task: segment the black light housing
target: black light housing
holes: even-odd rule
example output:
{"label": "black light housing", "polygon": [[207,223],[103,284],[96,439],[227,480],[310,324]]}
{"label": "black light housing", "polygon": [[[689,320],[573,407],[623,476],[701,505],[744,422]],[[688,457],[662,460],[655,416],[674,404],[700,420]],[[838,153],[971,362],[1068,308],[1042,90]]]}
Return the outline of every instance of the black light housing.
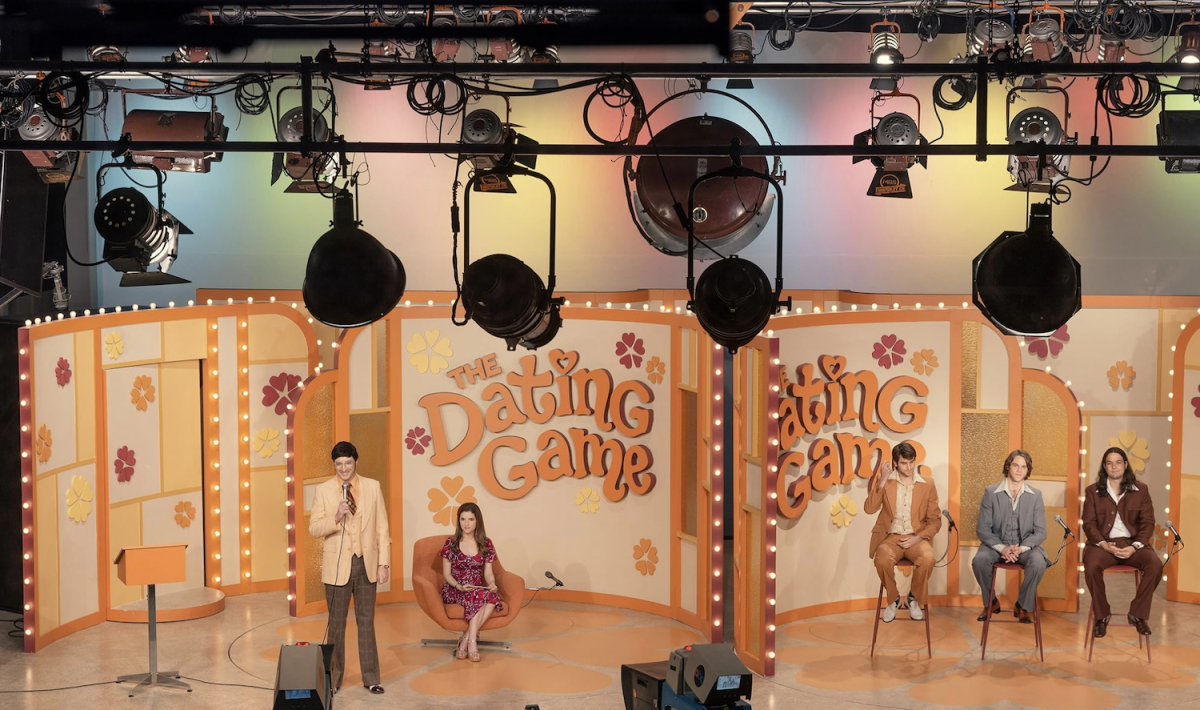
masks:
{"label": "black light housing", "polygon": [[[101,166],[96,176],[97,192],[93,220],[98,233],[104,241],[102,257],[111,268],[123,274],[120,284],[122,287],[190,283],[188,280],[168,273],[178,255],[178,239],[181,234],[193,234],[190,230],[164,208],[163,173],[154,166],[140,166],[127,159],[122,163],[109,163]],[[134,187],[117,188],[101,196],[102,175],[112,167],[153,170],[157,177],[157,206]],[[158,265],[158,271],[147,271],[150,265]]]}
{"label": "black light housing", "polygon": [[1081,307],[1081,270],[1079,262],[1053,237],[1051,226],[1051,204],[1037,203],[1030,206],[1029,227],[1024,231],[1005,231],[974,259],[972,267],[973,301],[987,319],[1005,334],[1024,336],[1048,336],[1065,324]]}
{"label": "black light housing", "polygon": [[334,198],[332,227],[314,243],[309,256],[302,291],[307,310],[320,322],[337,328],[350,328],[364,326],[385,317],[403,296],[406,283],[405,271],[399,258],[371,235],[360,228],[361,223],[355,217],[354,198],[344,188]]}
{"label": "black light housing", "polygon": [[1192,92],[1176,91],[1162,91],[1162,106],[1156,131],[1157,145],[1165,150],[1158,156],[1164,163],[1165,171],[1170,174],[1193,174],[1200,173],[1200,157],[1192,156],[1171,156],[1169,149],[1175,147],[1200,145],[1200,111],[1183,109],[1167,109],[1167,99],[1169,95],[1193,97]]}

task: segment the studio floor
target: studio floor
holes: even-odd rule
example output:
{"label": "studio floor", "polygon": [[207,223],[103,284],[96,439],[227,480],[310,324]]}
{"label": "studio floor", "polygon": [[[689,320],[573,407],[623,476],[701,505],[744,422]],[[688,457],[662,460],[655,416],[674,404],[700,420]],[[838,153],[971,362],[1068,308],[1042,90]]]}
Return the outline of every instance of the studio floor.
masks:
{"label": "studio floor", "polygon": [[[1045,663],[1037,662],[1032,627],[1013,624],[993,626],[986,662],[980,662],[978,609],[933,609],[933,659],[925,658],[924,625],[900,618],[880,628],[880,648],[873,659],[868,656],[873,617],[869,612],[846,613],[793,623],[780,628],[777,673],[773,679],[756,678],[751,705],[758,709],[808,707],[817,702],[823,710],[862,708],[1040,708],[1048,710],[1200,709],[1200,607],[1157,600],[1154,609],[1153,664],[1148,666],[1130,629],[1115,628],[1096,647],[1094,663],[1088,663],[1082,647],[1084,614],[1044,614]],[[361,685],[353,641],[348,648],[348,674],[335,706],[341,710],[390,707],[463,710],[483,707],[520,710],[535,702],[543,710],[617,710],[623,707],[618,670],[622,663],[664,660],[672,649],[701,639],[696,631],[652,615],[603,607],[537,601],[522,611],[516,622],[489,637],[513,642],[513,651],[485,653],[481,663],[456,662],[446,649],[420,647],[420,638],[447,636],[411,604],[379,607],[376,624],[386,695],[372,696]],[[325,616],[290,620],[282,592],[230,598],[224,613],[203,620],[159,625],[159,668],[176,669],[192,684],[193,693],[156,688],[129,699],[127,687],[111,683],[115,676],[143,671],[147,665],[145,626],[109,623],[80,632],[33,655],[21,653],[19,639],[5,638],[0,656],[0,708],[88,708],[269,708],[279,645],[296,640],[319,640],[324,632]],[[51,692],[15,692],[95,684]],[[355,639],[351,617],[347,639]],[[1117,594],[1114,609],[1127,601]]]}

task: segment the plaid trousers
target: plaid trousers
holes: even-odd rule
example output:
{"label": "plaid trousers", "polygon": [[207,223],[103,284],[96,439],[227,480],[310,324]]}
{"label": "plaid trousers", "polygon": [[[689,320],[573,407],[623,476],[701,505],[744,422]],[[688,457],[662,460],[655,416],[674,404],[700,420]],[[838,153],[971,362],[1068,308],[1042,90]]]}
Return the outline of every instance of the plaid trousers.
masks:
{"label": "plaid trousers", "polygon": [[354,556],[351,562],[351,571],[348,583],[342,586],[325,584],[326,596],[329,618],[329,641],[335,645],[332,672],[334,688],[341,688],[345,665],[345,631],[351,596],[354,597],[360,666],[364,687],[380,684],[380,667],[374,625],[376,585],[368,579],[362,557]]}

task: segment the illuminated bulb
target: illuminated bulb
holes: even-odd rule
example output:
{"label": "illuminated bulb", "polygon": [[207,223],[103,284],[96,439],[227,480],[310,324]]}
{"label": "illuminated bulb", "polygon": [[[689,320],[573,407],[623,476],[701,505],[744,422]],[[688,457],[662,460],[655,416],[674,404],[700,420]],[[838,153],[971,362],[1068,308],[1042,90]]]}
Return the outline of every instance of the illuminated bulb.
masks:
{"label": "illuminated bulb", "polygon": [[838,311],[838,307],[837,304],[833,304],[830,308],[830,309],[832,312],[836,312]]}
{"label": "illuminated bulb", "polygon": [[723,420],[717,419],[715,420],[714,421],[714,425],[717,426],[721,426],[721,421]]}
{"label": "illuminated bulb", "polygon": [[285,525],[285,529],[290,531],[291,529],[292,531],[292,523],[291,525],[290,523]]}
{"label": "illuminated bulb", "polygon": [[219,508],[214,508],[213,510],[213,514],[216,515],[220,515],[220,511],[221,512]]}
{"label": "illuminated bulb", "polygon": [[1080,588],[1076,591],[1079,592],[1077,593],[1081,595],[1086,593],[1086,591],[1084,588]]}
{"label": "illuminated bulb", "polygon": [[1176,346],[1174,345],[1171,346],[1171,351],[1174,352],[1176,351]]}
{"label": "illuminated bulb", "polygon": [[247,304],[252,304],[255,302],[254,301],[253,297],[248,297],[247,300]]}
{"label": "illuminated bulb", "polygon": [[851,310],[853,311],[857,311],[857,304],[852,304],[851,306]]}
{"label": "illuminated bulb", "polygon": [[713,625],[719,627],[721,624],[720,620],[714,620]]}
{"label": "illuminated bulb", "polygon": [[249,437],[247,436],[243,436],[242,439],[243,442],[249,442]]}
{"label": "illuminated bulb", "polygon": [[772,500],[777,499],[777,493],[773,491],[770,493],[770,497]]}
{"label": "illuminated bulb", "polygon": [[249,505],[244,505],[242,510],[249,511],[250,508]]}
{"label": "illuminated bulb", "polygon": [[243,527],[243,532],[248,534],[250,532],[250,528],[249,527],[245,527],[244,529]]}
{"label": "illuminated bulb", "polygon": [[1084,432],[1088,431],[1088,427],[1086,425],[1080,427],[1080,431]]}
{"label": "illuminated bulb", "polygon": [[248,368],[242,368],[241,373],[244,374],[248,374]]}
{"label": "illuminated bulb", "polygon": [[770,518],[769,524],[773,526],[777,525],[777,523],[776,519],[772,518],[771,520]]}
{"label": "illuminated bulb", "polygon": [[900,308],[900,304],[898,302],[894,302],[892,307],[894,308],[892,309],[898,309]]}
{"label": "illuminated bulb", "polygon": [[218,538],[221,534],[219,530],[215,530],[214,532],[214,536]]}
{"label": "illuminated bulb", "polygon": [[631,308],[631,304],[629,303],[625,303],[624,306],[626,310],[632,309]]}
{"label": "illuminated bulb", "polygon": [[211,299],[207,299],[206,304],[206,305],[210,306],[213,305],[213,300]]}
{"label": "illuminated bulb", "polygon": [[771,551],[769,552],[775,553],[777,549],[775,545],[771,545],[769,549]]}
{"label": "illuminated bulb", "polygon": [[771,632],[775,632],[776,628],[775,624],[768,624],[767,629]]}
{"label": "illuminated bulb", "polygon": [[247,482],[243,482],[243,486],[248,489],[250,485],[248,481]]}
{"label": "illuminated bulb", "polygon": [[32,579],[30,578],[25,578],[24,580],[24,584],[26,585],[30,585],[32,583]]}
{"label": "illuminated bulb", "polygon": [[245,351],[248,350],[248,345],[244,344],[241,346],[241,350]]}
{"label": "illuminated bulb", "polygon": [[32,635],[33,631],[32,627],[25,630],[25,635],[30,636]]}
{"label": "illuminated bulb", "polygon": [[[250,572],[245,572],[244,575],[245,578],[249,579],[251,575],[250,576]],[[289,576],[290,576],[290,571],[288,572]]]}
{"label": "illuminated bulb", "polygon": [[721,349],[721,345],[719,344],[715,344],[714,347],[715,350],[720,351]]}
{"label": "illuminated bulb", "polygon": [[30,503],[28,502],[24,502],[22,507],[24,508],[22,509],[29,509],[30,505]]}
{"label": "illuminated bulb", "polygon": [[716,451],[720,451],[721,449],[721,445],[719,444],[717,444],[713,446],[713,450]]}
{"label": "illuminated bulb", "polygon": [[289,547],[285,549],[287,553],[290,554],[294,551],[293,548]]}
{"label": "illuminated bulb", "polygon": [[215,576],[214,579],[214,583],[215,583],[219,584],[221,581],[221,577],[217,576]]}
{"label": "illuminated bulb", "polygon": [[220,463],[218,462],[214,462],[213,464],[213,468],[220,468]]}
{"label": "illuminated bulb", "polygon": [[[247,327],[247,322],[245,321],[241,321],[240,323],[240,327],[244,328]],[[318,344],[320,344],[320,342],[318,339]]]}
{"label": "illuminated bulb", "polygon": [[1081,455],[1085,455],[1087,454],[1087,450],[1085,449],[1080,449],[1080,453]]}
{"label": "illuminated bulb", "polygon": [[1169,445],[1173,444],[1172,443],[1172,439],[1170,438],[1168,438],[1167,443]]}
{"label": "illuminated bulb", "polygon": [[244,555],[249,556],[250,554],[250,550],[246,549],[248,550],[244,550]]}
{"label": "illuminated bulb", "polygon": [[1045,368],[1045,372],[1048,373],[1052,372],[1051,371],[1051,366],[1046,366]]}
{"label": "illuminated bulb", "polygon": [[771,443],[772,443],[773,446],[778,446],[779,444],[779,440],[777,439],[772,439]]}
{"label": "illuminated bulb", "polygon": [[215,553],[214,555],[214,559],[216,560],[220,560],[221,558],[221,557],[220,553]]}
{"label": "illuminated bulb", "polygon": [[716,502],[720,502],[721,500],[722,499],[720,494],[716,494],[714,499]]}
{"label": "illuminated bulb", "polygon": [[21,428],[21,431],[24,432],[28,432],[28,427],[27,425],[23,425]]}
{"label": "illuminated bulb", "polygon": [[319,346],[323,344],[322,340],[317,338],[316,343]]}
{"label": "illuminated bulb", "polygon": [[431,299],[430,298],[427,302],[427,305],[432,306],[434,305],[434,301]]}
{"label": "illuminated bulb", "polygon": [[286,476],[285,478],[285,482],[287,483],[291,483],[293,479],[292,476]]}
{"label": "illuminated bulb", "polygon": [[289,594],[288,593],[287,598],[288,601],[292,601],[294,598],[295,597],[291,594]]}
{"label": "illuminated bulb", "polygon": [[643,309],[644,311],[648,311],[649,307],[649,304],[643,304]]}
{"label": "illuminated bulb", "polygon": [[773,330],[769,329],[768,329],[767,333],[768,337],[773,337]]}
{"label": "illuminated bulb", "polygon": [[921,307],[921,303],[920,302],[916,302],[915,304],[915,308],[918,309],[922,308]]}
{"label": "illuminated bulb", "polygon": [[773,580],[776,579],[776,573],[772,572],[770,573],[768,573],[768,577]]}
{"label": "illuminated bulb", "polygon": [[23,534],[29,535],[28,534],[30,533],[30,529],[29,527],[25,527],[24,529],[23,527]]}
{"label": "illuminated bulb", "polygon": [[31,555],[29,553],[25,553],[23,556],[24,559],[27,560],[31,559]]}
{"label": "illuminated bulb", "polygon": [[275,296],[271,296],[269,300],[271,303],[275,303],[276,302],[276,298]]}
{"label": "illuminated bulb", "polygon": [[[714,394],[714,400],[719,401],[721,400],[721,396],[720,394],[716,394],[715,396]],[[25,406],[25,402],[23,400],[22,402],[22,406]]]}
{"label": "illuminated bulb", "polygon": [[714,552],[720,552],[721,549],[719,545],[715,545],[714,548]]}
{"label": "illuminated bulb", "polygon": [[778,419],[779,417],[779,413],[777,412],[772,412],[772,419]]}
{"label": "illuminated bulb", "polygon": [[33,610],[32,609],[32,604],[27,603],[27,604],[24,605],[24,609],[27,611]]}
{"label": "illuminated bulb", "polygon": [[1169,371],[1169,375],[1173,376],[1174,374],[1174,370],[1172,369],[1170,370]]}

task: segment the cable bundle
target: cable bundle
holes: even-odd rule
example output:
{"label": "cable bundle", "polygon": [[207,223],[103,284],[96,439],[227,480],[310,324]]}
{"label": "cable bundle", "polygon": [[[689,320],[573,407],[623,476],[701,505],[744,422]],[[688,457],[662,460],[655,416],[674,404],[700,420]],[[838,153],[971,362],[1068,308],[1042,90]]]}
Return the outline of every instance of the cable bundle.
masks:
{"label": "cable bundle", "polygon": [[[1141,118],[1148,116],[1156,109],[1161,99],[1161,86],[1157,77],[1150,75],[1132,75],[1125,77],[1106,75],[1097,79],[1097,100],[1109,114],[1120,117]],[[1128,100],[1121,98],[1121,92],[1126,86],[1130,87],[1132,95]]]}

